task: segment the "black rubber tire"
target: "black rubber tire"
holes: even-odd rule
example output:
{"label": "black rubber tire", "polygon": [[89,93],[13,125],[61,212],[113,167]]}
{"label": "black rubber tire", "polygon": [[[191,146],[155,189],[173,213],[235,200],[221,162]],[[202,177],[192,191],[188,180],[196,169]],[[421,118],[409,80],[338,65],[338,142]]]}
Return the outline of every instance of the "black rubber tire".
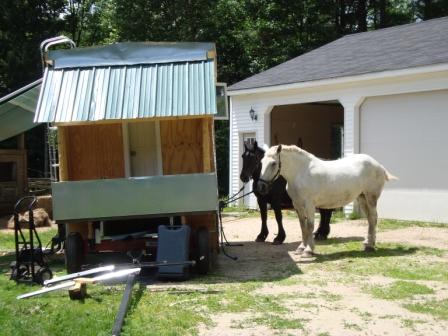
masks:
{"label": "black rubber tire", "polygon": [[71,232],[66,238],[65,247],[65,259],[67,272],[68,274],[75,273],[80,271],[84,261],[84,245],[82,237],[79,233],[75,232]]}
{"label": "black rubber tire", "polygon": [[45,280],[47,280],[52,279],[53,275],[51,270],[50,269],[46,267],[41,267],[37,272],[35,276],[35,280],[38,284],[43,285]]}
{"label": "black rubber tire", "polygon": [[204,275],[208,273],[210,269],[210,261],[211,263],[210,252],[209,232],[206,228],[202,228],[197,231],[196,260],[196,269],[198,274]]}
{"label": "black rubber tire", "polygon": [[11,263],[11,271],[10,280],[18,281],[19,280],[25,275],[28,273],[28,268],[24,265],[20,265],[20,266],[19,270],[16,266],[16,262],[15,261]]}

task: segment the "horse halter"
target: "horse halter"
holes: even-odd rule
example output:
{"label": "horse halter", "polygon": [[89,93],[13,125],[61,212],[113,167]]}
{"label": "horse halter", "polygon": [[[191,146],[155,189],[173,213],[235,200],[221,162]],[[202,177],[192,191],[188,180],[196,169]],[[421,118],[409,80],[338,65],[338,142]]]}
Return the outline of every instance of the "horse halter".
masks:
{"label": "horse halter", "polygon": [[278,153],[278,169],[276,173],[270,181],[265,180],[261,178],[259,178],[259,182],[260,181],[266,184],[268,187],[271,186],[280,175],[281,168],[281,164],[280,153]]}

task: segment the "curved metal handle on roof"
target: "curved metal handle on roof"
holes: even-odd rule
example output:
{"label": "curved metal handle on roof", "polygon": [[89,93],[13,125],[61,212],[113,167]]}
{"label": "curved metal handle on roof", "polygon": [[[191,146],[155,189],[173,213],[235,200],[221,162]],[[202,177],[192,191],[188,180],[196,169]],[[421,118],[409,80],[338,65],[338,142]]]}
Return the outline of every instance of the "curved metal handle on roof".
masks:
{"label": "curved metal handle on roof", "polygon": [[69,45],[71,49],[76,48],[76,43],[68,37],[62,35],[56,37],[50,38],[43,41],[40,45],[41,56],[42,64],[42,68],[44,72],[45,66],[45,55],[48,51],[49,48],[55,45],[62,44],[67,44]]}

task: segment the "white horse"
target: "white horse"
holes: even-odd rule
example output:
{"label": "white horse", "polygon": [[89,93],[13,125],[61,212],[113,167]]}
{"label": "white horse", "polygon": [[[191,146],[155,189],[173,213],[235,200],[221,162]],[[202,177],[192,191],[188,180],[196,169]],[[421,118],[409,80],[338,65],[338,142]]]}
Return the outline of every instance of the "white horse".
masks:
{"label": "white horse", "polygon": [[385,182],[397,178],[389,173],[385,168],[370,156],[363,154],[357,154],[334,161],[324,161],[305,151],[295,146],[284,146],[280,145],[271,147],[267,150],[263,159],[260,179],[257,187],[261,193],[266,193],[269,189],[270,184],[281,175],[287,180],[287,192],[292,200],[300,222],[302,233],[302,242],[296,252],[306,257],[313,256],[314,246],[314,240],[313,236],[315,208],[332,209],[344,206],[357,199],[368,220],[368,233],[364,243],[366,251],[373,251],[375,247],[377,218],[377,201],[382,191]]}

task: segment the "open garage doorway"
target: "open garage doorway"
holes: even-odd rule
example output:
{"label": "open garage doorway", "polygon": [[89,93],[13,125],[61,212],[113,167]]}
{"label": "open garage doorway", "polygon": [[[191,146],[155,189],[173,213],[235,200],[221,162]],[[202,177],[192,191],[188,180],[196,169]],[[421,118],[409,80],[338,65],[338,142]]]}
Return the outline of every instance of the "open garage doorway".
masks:
{"label": "open garage doorway", "polygon": [[271,145],[283,144],[290,145],[296,145],[322,159],[337,159],[341,157],[343,152],[344,108],[338,101],[330,101],[326,102],[274,106],[271,112]]}

